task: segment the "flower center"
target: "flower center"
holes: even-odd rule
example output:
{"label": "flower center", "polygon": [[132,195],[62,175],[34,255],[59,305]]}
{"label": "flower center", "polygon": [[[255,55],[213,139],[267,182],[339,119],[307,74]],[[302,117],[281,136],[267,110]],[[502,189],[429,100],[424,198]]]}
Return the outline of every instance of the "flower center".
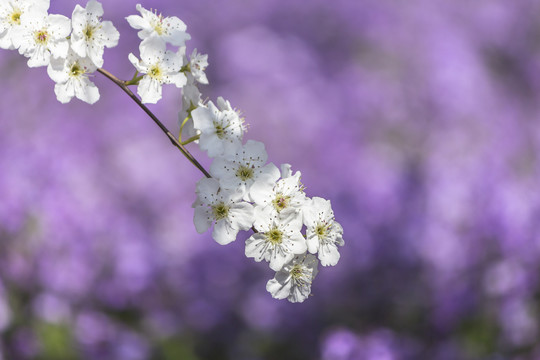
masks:
{"label": "flower center", "polygon": [[252,178],[254,174],[254,173],[253,169],[247,166],[241,166],[237,171],[235,175],[243,181],[245,181]]}
{"label": "flower center", "polygon": [[219,203],[219,204],[212,206],[212,209],[213,215],[216,221],[226,218],[227,218],[229,210],[229,206],[228,206],[223,203]]}
{"label": "flower center", "polygon": [[327,235],[328,229],[328,225],[319,223],[316,228],[316,232],[319,238],[322,239],[326,237]]}
{"label": "flower center", "polygon": [[265,234],[266,236],[267,241],[268,241],[274,245],[277,245],[282,243],[283,234],[282,233],[279,229],[275,228],[273,228]]}
{"label": "flower center", "polygon": [[48,40],[48,36],[49,36],[46,30],[39,30],[34,33],[35,40],[37,44],[42,45],[46,45]]}
{"label": "flower center", "polygon": [[86,39],[86,40],[90,40],[93,38],[94,34],[94,27],[89,24],[87,24],[83,32]]}
{"label": "flower center", "polygon": [[281,193],[277,193],[276,197],[275,198],[272,202],[275,209],[279,212],[287,207],[288,207],[290,198],[289,196],[285,196]]}
{"label": "flower center", "polygon": [[151,77],[157,80],[161,80],[162,78],[162,72],[158,64],[156,64],[149,69],[148,74]]}
{"label": "flower center", "polygon": [[80,66],[78,62],[76,62],[71,66],[70,71],[70,76],[74,77],[78,77],[83,74],[85,73],[84,69]]}
{"label": "flower center", "polygon": [[12,25],[20,25],[20,18],[22,14],[22,12],[20,9],[16,8],[14,8],[12,13],[10,15],[9,20],[8,22]]}
{"label": "flower center", "polygon": [[216,134],[219,139],[223,139],[225,136],[225,130],[223,126],[221,124],[214,122],[214,125],[216,130]]}
{"label": "flower center", "polygon": [[161,14],[159,15],[156,14],[157,20],[156,18],[153,22],[153,28],[156,33],[161,36],[165,31],[163,30],[165,30],[163,26],[163,17]]}
{"label": "flower center", "polygon": [[303,270],[301,265],[299,264],[295,264],[297,265],[294,265],[290,272],[291,277],[295,280],[296,280],[300,279],[303,275]]}

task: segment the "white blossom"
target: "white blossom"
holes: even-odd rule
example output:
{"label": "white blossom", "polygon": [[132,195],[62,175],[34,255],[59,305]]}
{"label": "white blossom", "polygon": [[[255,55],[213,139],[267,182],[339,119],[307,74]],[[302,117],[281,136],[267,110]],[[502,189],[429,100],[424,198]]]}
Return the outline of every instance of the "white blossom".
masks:
{"label": "white blossom", "polygon": [[208,54],[201,54],[197,53],[197,49],[194,49],[190,57],[189,65],[189,69],[195,80],[196,81],[202,84],[208,84],[208,80],[206,75],[204,71],[208,65]]}
{"label": "white blossom", "polygon": [[32,1],[28,0],[4,0],[0,2],[0,48],[5,49],[14,49],[12,38],[13,33],[21,26],[21,16],[25,13],[32,7],[46,12],[49,7],[49,1],[47,0]]}
{"label": "white blossom", "polygon": [[214,224],[212,235],[215,241],[222,245],[224,245],[234,241],[239,230],[247,230],[252,227],[254,220],[254,214],[252,205],[242,201],[242,194],[237,191],[221,189],[217,180],[210,178],[203,178],[197,184],[197,199],[193,205],[195,209],[194,214],[194,222],[196,229],[199,233],[203,233],[209,229],[212,224]]}
{"label": "white blossom", "polygon": [[219,180],[221,186],[225,189],[237,189],[243,193],[245,200],[250,200],[249,191],[252,185],[257,181],[275,182],[279,177],[279,171],[273,163],[266,164],[267,158],[267,154],[263,143],[251,140],[248,140],[246,144],[242,146],[238,145],[230,149],[221,157],[216,158],[210,167],[210,174]]}
{"label": "white blossom", "polygon": [[175,46],[184,46],[185,42],[191,38],[189,34],[185,32],[187,28],[183,21],[176,17],[164,17],[160,14],[147,10],[137,3],[136,8],[141,14],[141,16],[137,15],[128,16],[126,19],[132,28],[141,30],[138,33],[139,38],[146,41],[146,39],[157,38],[163,41],[171,44]]}
{"label": "white blossom", "polygon": [[28,67],[48,66],[51,56],[54,58],[65,58],[68,52],[69,44],[66,38],[70,33],[71,29],[71,24],[70,19],[62,15],[58,15],[54,14],[50,15],[41,7],[32,7],[20,16],[21,25],[14,30],[12,36],[13,45],[19,50],[19,53],[29,58],[28,63]]}
{"label": "white blossom", "polygon": [[140,96],[143,103],[155,103],[162,98],[162,84],[173,84],[180,88],[186,84],[186,78],[184,74],[180,72],[182,65],[182,60],[176,53],[166,50],[166,45],[162,42],[154,39],[150,39],[140,44],[140,48],[141,60],[139,60],[130,52],[129,59],[135,67],[137,71],[146,75],[140,80],[137,91]]}
{"label": "white blossom", "polygon": [[118,44],[119,37],[119,33],[113,25],[111,21],[101,21],[104,12],[101,3],[94,0],[90,0],[84,9],[79,5],[76,6],[72,14],[72,25],[73,29],[71,37],[71,46],[74,52],[81,57],[89,57],[97,67],[103,67],[103,55],[105,46],[109,48],[114,47]]}
{"label": "white blossom", "polygon": [[208,152],[208,156],[213,158],[222,155],[228,148],[232,148],[241,144],[244,128],[243,120],[236,111],[232,109],[230,103],[221,97],[217,99],[218,108],[210,101],[206,107],[199,107],[191,112],[195,129],[200,131],[199,145],[201,149]]}
{"label": "white blossom", "polygon": [[292,176],[290,164],[282,164],[281,169],[281,179],[275,183],[265,182],[257,182],[252,185],[250,194],[256,206],[264,208],[270,208],[277,213],[288,216],[295,213],[301,220],[302,216],[302,208],[307,200],[304,191],[304,187],[300,180],[302,174],[298,171]]}
{"label": "white blossom", "polygon": [[319,261],[311,254],[302,254],[294,257],[292,261],[285,265],[281,270],[277,272],[274,278],[268,281],[266,287],[267,291],[271,293],[272,297],[278,299],[283,299],[287,298],[290,302],[302,302],[308,297],[311,292],[311,284],[318,272],[317,266]]}
{"label": "white blossom", "polygon": [[96,102],[100,96],[99,91],[95,84],[89,80],[88,76],[98,69],[89,58],[81,58],[71,50],[65,59],[52,59],[47,69],[47,71],[51,79],[56,82],[54,90],[58,100],[62,103],[68,103],[74,96],[85,102],[92,104]]}
{"label": "white blossom", "polygon": [[308,249],[311,254],[318,253],[318,257],[323,266],[332,266],[336,265],[340,257],[337,246],[343,246],[344,242],[342,236],[343,230],[340,224],[335,221],[333,210],[332,212],[330,201],[319,197],[315,197],[305,205],[303,214],[304,216],[304,223],[307,228],[306,232]]}
{"label": "white blossom", "polygon": [[271,270],[277,271],[293,259],[294,255],[306,253],[307,248],[306,241],[300,231],[302,227],[302,223],[301,219],[295,218],[284,218],[273,212],[269,209],[255,209],[255,217],[254,228],[259,231],[246,240],[245,255],[250,258],[254,258],[258,263],[262,260],[269,261]]}

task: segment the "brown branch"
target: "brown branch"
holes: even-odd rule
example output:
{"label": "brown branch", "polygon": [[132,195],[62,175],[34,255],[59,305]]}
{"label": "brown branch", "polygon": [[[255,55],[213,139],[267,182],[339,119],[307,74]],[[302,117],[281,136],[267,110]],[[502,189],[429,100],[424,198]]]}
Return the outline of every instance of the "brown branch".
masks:
{"label": "brown branch", "polygon": [[118,86],[134,101],[140,106],[146,113],[160,128],[167,136],[173,145],[174,146],[179,149],[186,158],[204,174],[207,178],[211,178],[211,176],[197,160],[193,156],[176,138],[163,124],[141,101],[129,88],[126,84],[126,82],[121,80],[106,70],[100,68],[96,70],[112,81]]}

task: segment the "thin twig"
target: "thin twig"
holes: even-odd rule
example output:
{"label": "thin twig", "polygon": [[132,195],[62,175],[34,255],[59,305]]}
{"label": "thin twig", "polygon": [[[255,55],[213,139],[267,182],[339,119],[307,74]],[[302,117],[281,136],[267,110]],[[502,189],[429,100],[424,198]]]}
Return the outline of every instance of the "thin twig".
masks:
{"label": "thin twig", "polygon": [[96,70],[112,81],[118,86],[136,102],[146,113],[160,128],[167,136],[173,145],[179,149],[186,158],[204,174],[207,178],[211,178],[211,176],[206,170],[193,156],[176,138],[163,124],[141,101],[129,88],[126,84],[126,82],[121,80],[106,70],[100,68]]}

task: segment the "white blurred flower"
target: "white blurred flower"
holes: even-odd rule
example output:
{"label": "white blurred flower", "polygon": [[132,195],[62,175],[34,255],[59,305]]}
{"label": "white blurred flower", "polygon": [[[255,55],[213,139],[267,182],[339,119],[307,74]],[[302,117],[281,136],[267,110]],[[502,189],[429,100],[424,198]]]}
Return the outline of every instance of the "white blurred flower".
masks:
{"label": "white blurred flower", "polygon": [[336,265],[340,257],[337,246],[343,246],[344,242],[342,236],[343,230],[340,224],[335,221],[333,210],[332,212],[330,201],[319,197],[315,197],[305,205],[303,213],[304,217],[304,224],[306,225],[307,243],[309,252],[313,254],[318,252],[318,257],[323,266],[332,266]]}
{"label": "white blurred flower", "polygon": [[239,230],[246,230],[250,229],[254,221],[253,205],[242,201],[242,194],[236,191],[220,189],[218,181],[214,179],[203,178],[197,184],[197,199],[193,205],[195,209],[194,214],[194,222],[196,229],[199,233],[204,233],[214,223],[214,227],[212,235],[215,241],[222,245],[224,245],[234,241]]}
{"label": "white blurred flower", "polygon": [[21,16],[28,11],[31,7],[35,9],[39,9],[46,12],[49,7],[49,1],[47,0],[34,1],[26,0],[4,0],[0,2],[0,48],[5,49],[14,49],[15,47],[12,41],[12,37],[14,30],[18,29],[21,23]]}
{"label": "white blurred flower", "polygon": [[246,144],[242,146],[238,145],[228,150],[223,157],[216,158],[210,167],[210,174],[219,180],[221,186],[225,189],[237,189],[242,192],[245,200],[250,200],[249,192],[252,185],[257,181],[275,182],[279,177],[279,171],[273,163],[266,164],[267,158],[267,154],[263,143],[251,140],[248,140]]}
{"label": "white blurred flower", "polygon": [[57,98],[61,103],[68,103],[74,96],[87,103],[92,104],[99,100],[100,96],[99,91],[95,84],[89,80],[88,75],[96,71],[98,69],[89,58],[81,58],[71,50],[65,59],[52,59],[47,69],[48,74],[52,80],[56,82],[55,91]]}
{"label": "white blurred flower", "polygon": [[90,0],[84,9],[79,5],[76,6],[72,14],[72,23],[73,29],[71,37],[71,45],[74,52],[81,57],[89,57],[97,67],[103,67],[103,55],[105,46],[109,48],[114,47],[118,44],[119,37],[119,33],[113,25],[111,21],[101,21],[104,12],[101,3],[94,0]]}
{"label": "white blurred flower", "polygon": [[246,240],[245,255],[249,258],[254,258],[258,263],[262,260],[269,261],[271,270],[278,271],[296,255],[305,253],[307,249],[306,241],[300,231],[302,227],[302,223],[301,218],[283,218],[269,209],[260,209],[255,209],[255,217],[254,228],[259,231]]}
{"label": "white blurred flower", "polygon": [[129,59],[135,67],[137,71],[146,75],[140,80],[137,91],[140,96],[143,103],[155,103],[162,98],[162,84],[173,84],[180,88],[186,84],[186,78],[184,74],[180,72],[182,65],[182,60],[176,53],[166,50],[166,46],[163,42],[153,39],[149,39],[148,41],[141,43],[140,48],[141,60],[139,60],[130,52]]}
{"label": "white blurred flower", "polygon": [[280,271],[276,273],[275,277],[267,282],[266,288],[271,294],[273,298],[279,299],[283,299],[287,298],[290,302],[302,302],[308,297],[311,292],[311,285],[318,272],[317,266],[318,264],[317,258],[310,254],[302,254],[294,257],[292,261],[285,265]]}
{"label": "white blurred flower", "polygon": [[163,41],[171,44],[175,46],[184,46],[186,41],[190,39],[190,35],[186,31],[187,27],[183,21],[176,17],[164,17],[160,14],[147,10],[137,3],[136,8],[141,14],[141,16],[135,15],[128,16],[126,19],[132,28],[141,30],[138,33],[139,38],[146,41],[146,39],[157,38]]}
{"label": "white blurred flower", "polygon": [[195,129],[200,130],[200,135],[199,144],[201,149],[208,152],[208,156],[213,158],[223,154],[227,149],[241,144],[244,128],[243,120],[236,111],[232,109],[229,102],[220,97],[217,101],[219,108],[214,105],[210,100],[206,107],[199,107],[191,112]]}
{"label": "white blurred flower", "polygon": [[54,58],[64,58],[67,56],[69,45],[67,38],[71,31],[71,20],[62,15],[50,15],[41,7],[31,7],[28,11],[22,14],[20,18],[21,23],[19,27],[13,29],[12,40],[14,46],[19,49],[19,53],[29,58],[28,63],[28,67],[48,66],[51,56]]}

